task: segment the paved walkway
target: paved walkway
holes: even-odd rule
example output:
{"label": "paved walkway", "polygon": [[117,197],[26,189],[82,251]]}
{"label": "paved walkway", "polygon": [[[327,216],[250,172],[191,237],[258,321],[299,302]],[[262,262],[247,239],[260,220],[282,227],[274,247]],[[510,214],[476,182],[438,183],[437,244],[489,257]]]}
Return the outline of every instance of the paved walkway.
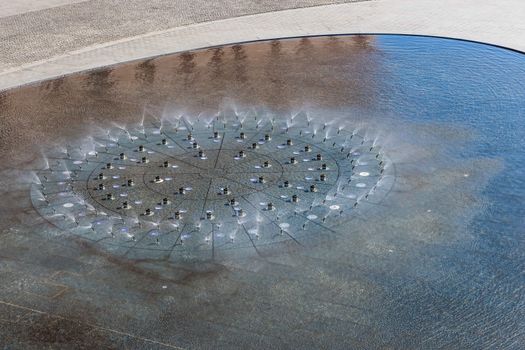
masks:
{"label": "paved walkway", "polygon": [[0,2],[0,18],[13,16],[29,12],[39,11],[42,10],[71,4],[76,3],[88,1],[89,0],[18,0],[14,1],[6,1]]}
{"label": "paved walkway", "polygon": [[261,1],[239,0],[96,0],[81,1],[75,0],[39,0],[32,2],[28,0],[15,0],[0,4],[0,59],[0,70],[10,67],[45,59],[93,45],[110,42],[157,31],[199,23],[287,9],[352,2],[357,0],[283,0],[277,1],[269,0]]}
{"label": "paved walkway", "polygon": [[[210,8],[207,0],[197,1],[179,15],[171,16],[173,11],[167,12],[164,7],[181,1],[154,0],[159,10],[149,1],[147,7],[143,1],[94,0],[0,19],[0,31],[8,40],[0,40],[0,72],[0,90],[78,71],[161,54],[227,43],[277,37],[334,33],[406,33],[444,36],[476,40],[505,46],[525,51],[525,21],[525,3],[521,0],[508,0],[481,3],[477,0],[377,0],[295,9],[237,17],[244,14],[338,1],[311,0],[298,2],[291,0],[282,1],[277,5],[272,2],[262,2],[257,4],[241,2],[238,7],[231,7],[232,1],[224,0],[214,3],[216,8]],[[54,22],[65,11],[72,11],[77,8],[86,10],[78,12],[78,22],[70,21]],[[17,27],[27,33],[34,32],[34,40],[27,43],[27,35],[15,34],[17,21],[23,21]],[[106,9],[111,3],[115,6],[113,14],[107,13],[100,17],[99,9]],[[53,22],[50,29],[43,30],[46,21]],[[35,18],[30,16],[38,16],[38,25],[32,22]],[[90,32],[96,27],[101,32]],[[174,8],[183,8],[180,3]],[[118,17],[117,23],[110,22]],[[87,26],[83,31],[84,21]]]}

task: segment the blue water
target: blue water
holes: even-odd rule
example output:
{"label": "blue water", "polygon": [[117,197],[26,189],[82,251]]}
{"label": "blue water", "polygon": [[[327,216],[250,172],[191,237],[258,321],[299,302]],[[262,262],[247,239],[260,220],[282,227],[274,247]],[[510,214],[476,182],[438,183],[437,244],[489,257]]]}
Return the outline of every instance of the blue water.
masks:
{"label": "blue water", "polygon": [[490,205],[487,211],[473,222],[473,230],[488,233],[485,238],[493,244],[506,246],[510,253],[520,254],[525,235],[525,54],[487,45],[457,40],[407,36],[379,36],[378,44],[384,54],[384,59],[396,68],[391,69],[386,80],[389,98],[383,102],[384,112],[395,113],[412,121],[426,121],[451,123],[475,130],[478,139],[461,150],[464,157],[489,157],[503,160],[504,169],[495,176],[484,191]]}
{"label": "blue water", "polygon": [[[415,316],[406,323],[423,333],[428,333],[428,340],[417,345],[428,347],[448,347],[462,339],[465,347],[499,347],[520,348],[524,346],[525,308],[524,294],[525,284],[525,65],[525,54],[487,45],[456,40],[424,37],[387,35],[377,37],[377,46],[384,64],[381,101],[377,104],[378,114],[393,115],[400,121],[404,119],[411,123],[442,123],[473,131],[474,136],[458,149],[459,159],[486,158],[500,161],[502,165],[480,190],[485,205],[468,224],[468,232],[474,239],[449,247],[445,244],[428,248],[428,256],[438,256],[445,277],[436,279],[428,292],[392,311]],[[411,328],[405,326],[397,330],[401,332]]]}
{"label": "blue water", "polygon": [[[378,206],[360,214],[360,218],[340,227],[336,243],[298,249],[287,257],[295,268],[281,271],[273,264],[279,284],[295,280],[303,295],[322,295],[345,313],[359,316],[354,320],[334,320],[319,314],[320,336],[327,325],[338,326],[332,332],[362,339],[365,348],[445,348],[450,349],[525,348],[525,54],[484,44],[442,38],[394,35],[367,36],[369,48],[354,51],[351,37],[341,36],[343,50],[326,50],[325,42],[285,40],[278,45],[268,42],[258,51],[247,50],[248,44],[239,45],[236,57],[226,46],[221,54],[205,51],[181,58],[179,54],[114,67],[108,70],[69,77],[33,88],[33,96],[22,88],[17,98],[0,100],[13,121],[24,120],[23,127],[16,122],[9,130],[16,132],[35,122],[34,130],[44,130],[49,120],[57,121],[49,127],[59,129],[61,124],[87,130],[80,121],[93,119],[94,124],[107,125],[109,116],[137,123],[147,103],[172,113],[165,105],[198,110],[213,107],[213,114],[224,96],[242,106],[281,111],[288,108],[294,113],[310,106],[330,122],[332,116],[346,121],[367,124],[381,147],[399,170],[394,189]],[[285,288],[272,290],[270,281],[250,272],[242,276],[254,291],[238,297],[242,301],[285,299],[302,315],[309,301],[299,295],[286,295]],[[264,325],[277,323],[264,301],[257,319]],[[237,300],[237,296],[229,303],[222,300],[224,320],[243,321],[228,313]],[[250,323],[256,313],[251,309],[242,315]],[[368,334],[358,326],[361,321],[370,326]],[[34,108],[20,108],[26,103]]]}

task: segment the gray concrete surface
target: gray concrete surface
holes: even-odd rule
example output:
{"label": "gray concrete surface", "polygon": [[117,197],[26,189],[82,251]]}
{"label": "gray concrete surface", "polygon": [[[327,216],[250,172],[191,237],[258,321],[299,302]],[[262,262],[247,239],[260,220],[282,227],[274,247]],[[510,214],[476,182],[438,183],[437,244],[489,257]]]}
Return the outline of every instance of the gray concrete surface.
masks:
{"label": "gray concrete surface", "polygon": [[[356,0],[301,0],[265,1],[242,1],[224,0],[216,1],[198,0],[194,1],[178,0],[92,0],[83,2],[73,1],[62,1],[62,7],[58,1],[42,2],[26,6],[29,11],[48,4],[50,8],[18,14],[0,19],[0,69],[45,59],[89,46],[109,42],[147,33],[177,27],[252,14],[295,8],[337,3],[351,2]],[[17,6],[17,1],[13,5],[4,6]]]}
{"label": "gray concrete surface", "polygon": [[67,5],[75,3],[83,2],[89,0],[18,0],[16,1],[4,1],[0,2],[0,17],[7,17],[25,13],[35,11],[39,11],[45,9]]}

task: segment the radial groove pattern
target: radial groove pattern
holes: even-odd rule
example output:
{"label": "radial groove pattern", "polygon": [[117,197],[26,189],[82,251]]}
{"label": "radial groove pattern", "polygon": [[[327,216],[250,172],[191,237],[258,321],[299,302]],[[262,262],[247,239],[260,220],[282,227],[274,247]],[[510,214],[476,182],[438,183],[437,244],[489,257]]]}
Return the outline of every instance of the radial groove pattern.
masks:
{"label": "radial groove pattern", "polygon": [[178,256],[202,258],[214,257],[217,250],[244,248],[257,252],[258,246],[290,240],[299,245],[311,237],[336,232],[330,228],[350,219],[363,209],[361,203],[377,204],[387,192],[394,176],[385,171],[388,161],[382,150],[373,139],[367,139],[362,131],[343,125],[320,124],[305,115],[300,114],[294,118],[280,119],[257,115],[230,118],[217,116],[207,120],[184,117],[168,122],[144,122],[137,127],[111,129],[104,137],[93,138],[92,147],[70,146],[49,158],[49,167],[38,173],[39,182],[32,187],[33,204],[41,215],[58,227],[131,257],[143,257],[141,251],[156,251],[163,259]]}

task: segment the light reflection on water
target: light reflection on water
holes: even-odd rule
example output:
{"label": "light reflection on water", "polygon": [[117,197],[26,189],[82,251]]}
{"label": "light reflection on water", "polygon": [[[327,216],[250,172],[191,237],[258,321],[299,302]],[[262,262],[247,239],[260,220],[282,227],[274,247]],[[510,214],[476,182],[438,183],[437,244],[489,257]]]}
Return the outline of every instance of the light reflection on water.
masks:
{"label": "light reflection on water", "polygon": [[[490,158],[500,160],[503,167],[484,186],[480,185],[484,207],[469,223],[466,230],[473,238],[462,245],[430,247],[429,255],[440,256],[443,276],[433,284],[435,291],[419,297],[415,304],[406,303],[402,310],[421,310],[427,306],[424,316],[409,324],[417,328],[416,323],[424,321],[429,327],[439,320],[443,328],[437,332],[441,337],[449,336],[463,338],[463,345],[472,344],[467,330],[476,322],[493,325],[498,331],[506,327],[508,331],[508,339],[490,333],[476,343],[499,347],[518,347],[524,340],[520,329],[525,311],[523,292],[525,214],[525,102],[525,55],[494,47],[466,42],[418,37],[383,36],[378,41],[387,62],[395,62],[384,87],[387,97],[380,103],[379,114],[394,114],[401,120],[422,123],[426,122],[453,125],[473,131],[474,137],[457,151],[462,158]],[[455,323],[454,319],[463,319],[467,323],[453,331],[446,328]],[[471,205],[468,200],[462,205]]]}
{"label": "light reflection on water", "polygon": [[[68,135],[84,135],[89,125],[104,125],[108,118],[121,122],[135,122],[144,111],[145,104],[158,115],[178,113],[214,113],[222,107],[238,112],[254,107],[288,116],[301,110],[308,110],[329,120],[343,117],[372,127],[392,155],[399,170],[399,180],[387,206],[363,223],[355,223],[346,245],[303,253],[338,265],[347,253],[351,263],[365,266],[370,274],[365,278],[376,286],[360,302],[372,311],[369,316],[392,346],[443,347],[517,346],[523,339],[522,329],[525,316],[524,276],[525,192],[525,56],[519,53],[479,44],[436,38],[388,35],[281,40],[252,44],[244,44],[156,58],[55,80],[0,94],[0,113],[5,121],[0,144],[14,163],[26,160],[27,144],[43,138],[53,139]],[[332,267],[335,276],[339,267]]]}

